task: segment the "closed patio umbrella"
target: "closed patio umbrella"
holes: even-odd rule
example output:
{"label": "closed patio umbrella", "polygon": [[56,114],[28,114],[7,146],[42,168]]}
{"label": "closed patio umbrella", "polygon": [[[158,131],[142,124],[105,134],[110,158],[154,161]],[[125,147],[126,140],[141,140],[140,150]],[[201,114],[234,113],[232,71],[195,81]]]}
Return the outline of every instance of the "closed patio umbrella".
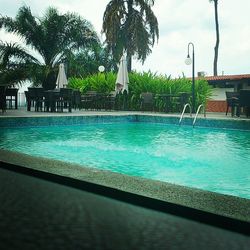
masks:
{"label": "closed patio umbrella", "polygon": [[62,88],[66,86],[67,84],[67,80],[65,72],[64,65],[62,62],[59,66],[58,77],[57,75],[56,86],[58,88]]}
{"label": "closed patio umbrella", "polygon": [[123,94],[124,90],[126,90],[128,94],[128,86],[129,80],[127,68],[127,63],[126,56],[127,55],[123,54],[120,60],[120,62],[117,76],[115,88],[116,93],[120,92],[120,90]]}

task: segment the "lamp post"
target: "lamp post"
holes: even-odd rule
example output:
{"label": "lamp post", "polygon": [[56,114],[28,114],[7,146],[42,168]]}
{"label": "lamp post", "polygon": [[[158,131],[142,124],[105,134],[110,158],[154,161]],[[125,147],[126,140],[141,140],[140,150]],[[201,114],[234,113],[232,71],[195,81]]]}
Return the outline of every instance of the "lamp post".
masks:
{"label": "lamp post", "polygon": [[[195,113],[195,102],[196,104],[195,97],[195,80],[194,76],[195,72],[195,63],[194,48],[194,44],[191,42],[189,42],[188,47],[188,53],[187,57],[185,61],[186,64],[188,65],[192,64],[192,113]],[[190,45],[192,45],[193,51],[192,55],[192,59],[190,58],[189,49]]]}

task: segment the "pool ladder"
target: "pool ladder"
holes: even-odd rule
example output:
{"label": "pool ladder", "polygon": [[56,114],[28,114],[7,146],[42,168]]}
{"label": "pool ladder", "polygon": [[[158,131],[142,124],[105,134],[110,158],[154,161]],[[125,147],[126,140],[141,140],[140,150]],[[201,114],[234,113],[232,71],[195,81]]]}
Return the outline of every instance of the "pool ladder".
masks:
{"label": "pool ladder", "polygon": [[206,113],[204,104],[203,104],[199,105],[199,106],[195,115],[193,122],[192,126],[193,124],[193,128],[194,127],[196,120],[201,108],[203,107],[204,117],[206,117]]}
{"label": "pool ladder", "polygon": [[190,111],[190,117],[192,117],[192,109],[190,104],[188,103],[187,102],[184,106],[181,116],[179,120],[179,125],[180,125],[184,115],[186,108],[189,107]]}

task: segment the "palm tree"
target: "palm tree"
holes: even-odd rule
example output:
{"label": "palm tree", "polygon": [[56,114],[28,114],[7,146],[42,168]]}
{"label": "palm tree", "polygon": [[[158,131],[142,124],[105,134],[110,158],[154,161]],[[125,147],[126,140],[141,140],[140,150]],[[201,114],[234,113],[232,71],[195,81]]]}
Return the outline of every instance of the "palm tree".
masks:
{"label": "palm tree", "polygon": [[1,41],[0,42],[0,85],[5,86],[14,85],[30,78],[30,73],[29,72],[31,68],[35,66],[38,61],[36,58],[29,54],[19,45],[15,43],[11,44],[12,43],[5,43]]}
{"label": "palm tree", "polygon": [[158,41],[159,36],[158,21],[151,8],[154,4],[154,0],[111,0],[108,4],[104,13],[103,20],[103,32],[106,36],[106,42],[114,58],[114,60],[118,61],[123,52],[123,49],[125,49],[127,53],[128,63],[128,70],[131,71],[131,57],[134,55],[143,63],[148,55],[151,53],[151,49],[155,42],[156,37]]}
{"label": "palm tree", "polygon": [[[88,21],[75,14],[69,13],[62,15],[60,15],[56,9],[51,7],[47,9],[45,15],[41,18],[33,16],[29,7],[24,6],[19,9],[15,19],[8,17],[0,17],[0,28],[4,27],[6,31],[19,35],[28,47],[36,51],[42,59],[42,61],[31,57],[32,52],[26,53],[29,59],[25,62],[29,69],[25,73],[29,72],[29,79],[33,79],[35,84],[41,84],[46,89],[55,89],[57,65],[66,60],[68,54],[73,53],[80,48],[89,48],[99,43],[99,39],[92,26]],[[20,46],[16,48],[24,51]],[[4,54],[4,45],[2,48]]]}
{"label": "palm tree", "polygon": [[98,73],[98,67],[101,65],[105,65],[105,71],[113,71],[117,66],[113,62],[112,58],[107,48],[102,45],[99,45],[94,47],[93,46],[92,50],[86,49],[81,49],[78,53],[68,56],[67,63],[68,67],[68,71],[67,73],[68,77],[74,76],[75,77],[86,77],[89,75]]}
{"label": "palm tree", "polygon": [[214,55],[214,59],[213,68],[214,76],[217,76],[217,68],[218,56],[219,44],[220,40],[219,33],[219,29],[218,12],[218,0],[209,0],[210,2],[214,2],[215,19],[216,31],[216,42],[214,50],[215,54]]}

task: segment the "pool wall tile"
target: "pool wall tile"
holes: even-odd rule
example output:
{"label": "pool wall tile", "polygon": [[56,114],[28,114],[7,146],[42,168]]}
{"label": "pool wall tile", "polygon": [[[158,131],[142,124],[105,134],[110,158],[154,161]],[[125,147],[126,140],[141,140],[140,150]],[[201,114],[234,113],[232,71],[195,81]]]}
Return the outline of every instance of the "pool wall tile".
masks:
{"label": "pool wall tile", "polygon": [[135,116],[107,116],[95,115],[93,116],[77,116],[51,117],[53,116],[47,117],[13,117],[1,118],[0,121],[0,127],[4,128],[5,127],[23,127],[27,126],[31,127],[36,126],[47,126],[68,125],[90,124],[93,123],[113,123],[118,122],[116,123],[127,122],[134,122],[135,120]]}
{"label": "pool wall tile", "polygon": [[[198,119],[197,119],[194,127],[212,127],[216,128],[235,129],[246,130],[250,130],[250,120],[239,120],[235,119],[231,120],[220,119],[200,118]],[[136,121],[141,122],[162,123],[173,124],[178,125],[179,123],[179,117],[175,117],[157,116],[142,115],[138,115]],[[180,126],[186,125],[189,126],[193,126],[193,119],[195,118],[189,117],[184,117],[182,121],[181,122]]]}
{"label": "pool wall tile", "polygon": [[[178,125],[179,123],[179,117],[175,116],[149,115],[88,115],[84,116],[64,116],[32,117],[0,117],[0,128],[9,127],[23,127],[27,126],[31,127],[36,126],[46,126],[69,125],[75,125],[97,123],[110,123],[137,122],[158,123],[162,123]],[[218,119],[202,118],[204,117],[196,119],[195,127],[213,127],[218,128],[233,129],[250,130],[250,119],[243,120],[233,119]],[[190,117],[184,117],[182,121],[180,126],[186,125],[191,127],[194,119]]]}

